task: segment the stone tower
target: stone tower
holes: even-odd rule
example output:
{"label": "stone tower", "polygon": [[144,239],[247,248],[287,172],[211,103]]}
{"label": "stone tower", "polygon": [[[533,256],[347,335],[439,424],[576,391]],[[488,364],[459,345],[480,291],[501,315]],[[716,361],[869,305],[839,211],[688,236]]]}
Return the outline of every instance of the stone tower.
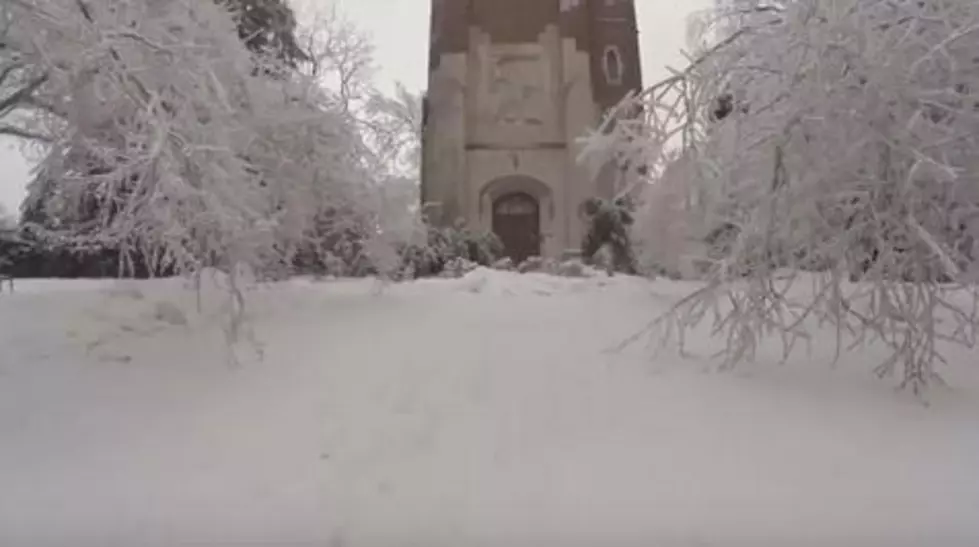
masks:
{"label": "stone tower", "polygon": [[579,249],[585,228],[580,205],[590,197],[611,197],[615,191],[615,178],[607,168],[600,176],[576,161],[580,149],[575,141],[600,121],[604,111],[618,103],[628,91],[641,88],[641,74],[634,0],[432,0],[429,84],[424,106],[422,199],[432,220],[443,225],[463,220],[469,227],[494,231],[503,241],[508,255],[517,260],[536,255],[554,257]]}

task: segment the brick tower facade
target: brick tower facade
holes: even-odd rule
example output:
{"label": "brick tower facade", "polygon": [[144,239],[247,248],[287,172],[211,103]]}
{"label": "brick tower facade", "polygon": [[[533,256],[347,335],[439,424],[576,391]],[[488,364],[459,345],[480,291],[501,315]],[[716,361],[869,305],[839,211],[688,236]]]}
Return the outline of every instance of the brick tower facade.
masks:
{"label": "brick tower facade", "polygon": [[429,78],[423,134],[422,199],[432,220],[445,225],[462,220],[470,227],[495,231],[502,239],[510,256],[517,260],[536,255],[554,257],[578,249],[586,228],[580,212],[582,202],[591,197],[611,197],[615,190],[615,178],[607,170],[600,176],[577,162],[577,139],[600,121],[604,112],[622,99],[627,92],[641,88],[641,74],[634,0],[432,0]]}

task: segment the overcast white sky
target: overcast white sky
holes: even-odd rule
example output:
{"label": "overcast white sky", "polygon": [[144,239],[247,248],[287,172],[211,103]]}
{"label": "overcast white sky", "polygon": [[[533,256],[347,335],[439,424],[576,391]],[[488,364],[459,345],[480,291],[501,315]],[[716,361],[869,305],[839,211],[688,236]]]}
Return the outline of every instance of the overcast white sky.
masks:
{"label": "overcast white sky", "polygon": [[[377,60],[381,69],[379,77],[383,85],[399,80],[415,91],[425,87],[427,60],[428,20],[430,0],[337,0],[341,10],[372,35],[377,48]],[[681,66],[683,58],[680,53],[686,42],[687,18],[693,11],[702,9],[711,4],[713,0],[638,0],[637,5],[641,38],[645,82],[651,83],[666,75],[665,66]],[[18,209],[29,174],[29,167],[21,157],[13,142],[0,137],[0,206],[12,212]],[[314,8],[328,9],[331,4],[329,0],[306,0],[301,3]]]}

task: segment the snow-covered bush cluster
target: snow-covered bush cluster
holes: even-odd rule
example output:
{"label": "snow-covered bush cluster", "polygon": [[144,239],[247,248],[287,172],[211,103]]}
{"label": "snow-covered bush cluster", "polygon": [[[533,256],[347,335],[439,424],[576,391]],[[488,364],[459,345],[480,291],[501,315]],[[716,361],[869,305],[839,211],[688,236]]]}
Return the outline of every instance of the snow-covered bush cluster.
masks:
{"label": "snow-covered bush cluster", "polygon": [[407,279],[441,275],[459,276],[478,266],[490,266],[502,257],[503,247],[499,239],[492,233],[474,231],[461,227],[440,227],[430,226],[427,230],[427,239],[421,242],[404,244],[398,247],[400,261],[397,278]]}
{"label": "snow-covered bush cluster", "polygon": [[713,316],[717,332],[727,337],[729,363],[753,357],[762,336],[781,335],[787,353],[805,336],[810,321],[830,322],[857,344],[873,337],[888,343],[894,354],[880,369],[883,374],[902,364],[905,384],[918,388],[934,377],[944,343],[976,344],[975,314],[979,212],[979,6],[974,0],[787,0],[783,1],[733,0],[704,16],[705,41],[687,68],[625,102],[602,131],[591,138],[589,153],[602,153],[628,168],[647,199],[635,230],[645,256],[708,279],[708,287],[680,303],[665,325],[684,331]]}

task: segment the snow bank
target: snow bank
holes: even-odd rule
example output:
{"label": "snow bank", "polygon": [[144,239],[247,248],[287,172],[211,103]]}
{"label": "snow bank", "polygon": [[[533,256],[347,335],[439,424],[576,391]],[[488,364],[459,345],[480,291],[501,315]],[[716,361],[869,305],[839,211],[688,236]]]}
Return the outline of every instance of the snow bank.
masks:
{"label": "snow bank", "polygon": [[[222,301],[213,287],[204,289],[204,317],[196,314],[196,296],[178,281],[88,285],[41,283],[0,301],[0,545],[421,545],[425,546],[656,545],[916,544],[975,545],[979,540],[979,382],[969,353],[950,369],[955,388],[936,391],[928,408],[866,375],[874,360],[858,353],[834,371],[818,358],[782,368],[766,362],[728,374],[711,373],[704,343],[691,359],[657,358],[641,343],[617,352],[609,349],[646,322],[682,285],[617,276],[574,279],[480,269],[460,279],[380,286],[371,281],[289,282],[250,292],[256,339],[265,356],[228,366],[216,313]],[[171,302],[187,323],[161,318],[158,302]]]}

